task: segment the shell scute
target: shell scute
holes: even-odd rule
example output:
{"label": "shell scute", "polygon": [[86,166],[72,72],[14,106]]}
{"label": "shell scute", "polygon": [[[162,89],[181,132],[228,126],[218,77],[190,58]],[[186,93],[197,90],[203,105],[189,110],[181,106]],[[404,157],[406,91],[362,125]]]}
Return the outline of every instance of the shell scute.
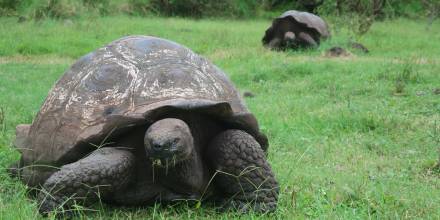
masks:
{"label": "shell scute", "polygon": [[144,36],[128,36],[115,41],[88,54],[79,59],[57,82],[51,90],[29,129],[15,142],[21,145],[16,147],[28,149],[21,151],[25,164],[47,164],[62,165],[76,160],[90,152],[94,148],[93,143],[98,144],[106,137],[116,130],[121,131],[135,125],[144,124],[153,121],[162,113],[172,108],[191,110],[196,109],[207,112],[246,130],[257,138],[262,139],[262,145],[267,146],[267,139],[260,132],[255,118],[247,109],[240,95],[226,75],[217,67],[207,60],[185,47],[173,42],[159,38]]}

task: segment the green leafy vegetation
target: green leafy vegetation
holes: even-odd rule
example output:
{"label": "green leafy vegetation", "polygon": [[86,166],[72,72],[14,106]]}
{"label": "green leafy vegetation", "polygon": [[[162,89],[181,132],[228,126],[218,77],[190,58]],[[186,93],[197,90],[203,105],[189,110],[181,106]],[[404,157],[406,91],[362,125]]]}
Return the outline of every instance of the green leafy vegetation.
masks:
{"label": "green leafy vegetation", "polygon": [[179,16],[199,18],[204,17],[250,18],[259,17],[272,18],[284,11],[291,9],[313,11],[328,15],[333,14],[352,16],[354,12],[358,16],[364,17],[379,16],[385,18],[400,16],[419,17],[428,14],[432,14],[434,8],[434,14],[438,14],[438,7],[434,7],[434,0],[426,0],[422,1],[416,0],[376,0],[372,1],[368,0],[289,0],[242,0],[238,1],[234,0],[0,0],[0,16],[4,15],[11,16],[23,16],[35,19],[40,19],[48,17],[57,18],[71,18],[89,14],[102,15],[115,14],[123,14],[147,16],[155,15],[170,16]]}
{"label": "green leafy vegetation", "polygon": [[256,97],[246,99],[247,105],[256,116],[270,141],[269,160],[281,185],[278,211],[272,214],[260,215],[253,213],[240,216],[233,212],[216,213],[214,208],[203,202],[199,204],[158,205],[151,207],[123,208],[101,204],[91,207],[94,211],[83,211],[82,219],[260,219],[271,218],[282,219],[313,218],[336,219],[396,219],[436,219],[440,218],[440,175],[436,164],[439,157],[440,119],[440,58],[438,53],[440,46],[440,24],[437,19],[427,31],[425,21],[401,19],[373,23],[369,31],[357,39],[371,51],[367,55],[352,50],[353,56],[342,58],[328,58],[323,55],[325,50],[336,45],[346,47],[352,32],[348,27],[330,23],[334,36],[316,51],[273,52],[262,47],[261,38],[270,21],[264,20],[195,20],[172,18],[149,18],[122,16],[102,17],[80,17],[67,23],[63,20],[46,19],[39,22],[27,21],[20,23],[14,18],[0,18],[0,219],[38,219],[37,204],[26,196],[26,187],[18,181],[8,177],[4,168],[19,158],[19,154],[13,147],[16,124],[31,123],[53,84],[73,62],[81,56],[122,36],[138,34],[158,36],[178,42],[207,57],[227,73],[240,91],[251,91]]}

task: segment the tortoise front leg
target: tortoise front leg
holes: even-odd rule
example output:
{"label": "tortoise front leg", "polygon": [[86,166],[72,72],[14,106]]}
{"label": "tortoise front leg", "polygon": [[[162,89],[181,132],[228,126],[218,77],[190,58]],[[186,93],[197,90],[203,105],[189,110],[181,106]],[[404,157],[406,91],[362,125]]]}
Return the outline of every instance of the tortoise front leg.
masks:
{"label": "tortoise front leg", "polygon": [[114,148],[100,148],[88,156],[76,162],[61,167],[61,169],[53,174],[44,184],[42,189],[37,198],[40,204],[39,212],[45,214],[57,210],[69,210],[75,204],[81,204],[93,202],[111,195],[111,193],[121,188],[125,187],[132,178],[134,171],[135,160],[134,156],[131,152]]}
{"label": "tortoise front leg", "polygon": [[[250,135],[244,131],[231,129],[225,131],[214,138],[210,145],[208,150],[209,160],[213,169],[217,171],[213,180],[215,185],[226,197],[225,204],[231,208],[235,208],[243,212],[253,209],[255,211],[260,212],[275,211],[278,197],[279,187],[277,182],[266,159],[264,152],[256,140]],[[227,201],[227,199],[232,199],[232,201]]]}
{"label": "tortoise front leg", "polygon": [[20,178],[20,168],[21,160],[17,161],[9,165],[9,166],[6,170],[10,177],[13,178]]}
{"label": "tortoise front leg", "polygon": [[316,42],[312,36],[307,33],[303,32],[301,32],[298,34],[298,38],[297,38],[299,42],[305,44],[305,46],[315,48],[319,46],[319,42]]}
{"label": "tortoise front leg", "polygon": [[274,38],[266,45],[271,49],[278,49],[281,45],[282,42],[280,38],[274,37],[276,38]]}

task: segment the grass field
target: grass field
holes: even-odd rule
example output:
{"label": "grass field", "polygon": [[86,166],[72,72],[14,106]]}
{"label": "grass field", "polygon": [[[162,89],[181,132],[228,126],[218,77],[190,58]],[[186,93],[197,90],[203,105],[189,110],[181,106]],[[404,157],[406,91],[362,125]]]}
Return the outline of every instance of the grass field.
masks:
{"label": "grass field", "polygon": [[286,219],[301,218],[344,219],[411,219],[415,218],[440,219],[440,170],[434,167],[439,157],[440,139],[440,95],[433,91],[440,88],[440,21],[435,22],[430,30],[426,30],[425,21],[397,20],[375,23],[370,31],[358,40],[370,49],[370,54],[361,54],[354,51],[350,58],[325,58],[322,52],[334,45],[345,45],[349,37],[349,30],[332,26],[334,37],[315,51],[306,51],[281,53],[267,50],[261,46],[261,38],[270,21],[262,20],[235,21],[229,20],[190,20],[180,19],[113,17],[106,18],[88,17],[70,22],[47,20],[36,23],[32,22],[18,23],[13,18],[0,18],[0,169],[0,219],[39,219],[36,202],[27,197],[25,187],[20,182],[9,178],[3,168],[19,158],[19,153],[13,149],[15,125],[31,122],[52,85],[77,58],[121,36],[138,34],[158,36],[176,41],[207,57],[227,73],[241,91],[250,91],[255,94],[255,98],[246,98],[247,106],[254,112],[270,141],[269,160],[281,186],[278,210],[273,214],[259,215],[252,213],[240,216],[233,213],[216,214],[212,207],[204,205],[198,208],[182,204],[171,207],[118,208],[102,205],[93,206],[98,212],[85,212],[82,218],[113,219],[258,219],[263,218]]}

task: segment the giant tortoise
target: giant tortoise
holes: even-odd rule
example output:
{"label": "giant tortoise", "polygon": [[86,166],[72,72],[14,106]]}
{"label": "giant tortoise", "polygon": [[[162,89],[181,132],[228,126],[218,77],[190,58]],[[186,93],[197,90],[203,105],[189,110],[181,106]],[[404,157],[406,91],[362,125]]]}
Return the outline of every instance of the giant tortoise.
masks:
{"label": "giant tortoise", "polygon": [[201,200],[208,199],[223,209],[254,210],[260,212],[273,211],[276,207],[278,192],[278,184],[266,159],[268,140],[260,130],[256,118],[249,111],[228,77],[216,66],[187,48],[171,41],[150,36],[129,36],[117,40],[81,58],[55,83],[31,125],[17,125],[15,145],[21,153],[21,160],[11,167],[11,171],[31,188],[39,189],[36,197],[40,203],[39,210],[42,214],[62,209],[67,211],[74,203],[86,205],[100,200],[108,203],[124,205],[146,205],[158,202],[170,202],[178,200]]}
{"label": "giant tortoise", "polygon": [[271,26],[265,32],[265,34],[262,40],[264,46],[266,46],[272,49],[283,49],[292,48],[294,49],[308,47],[316,47],[320,44],[320,40],[328,38],[330,34],[328,27],[324,20],[318,16],[311,13],[292,10],[290,10],[285,12],[280,16],[274,19]]}

